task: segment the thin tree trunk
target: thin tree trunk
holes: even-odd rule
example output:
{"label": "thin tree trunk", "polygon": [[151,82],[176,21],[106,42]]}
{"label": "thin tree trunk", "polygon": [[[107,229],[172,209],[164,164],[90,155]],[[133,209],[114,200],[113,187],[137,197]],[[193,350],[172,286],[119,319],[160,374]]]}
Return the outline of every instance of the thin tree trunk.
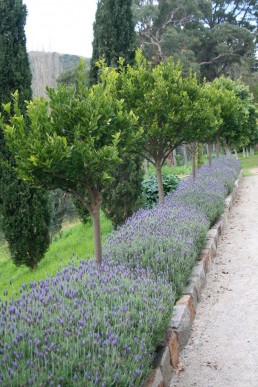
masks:
{"label": "thin tree trunk", "polygon": [[162,173],[162,169],[160,161],[157,161],[156,163],[156,167],[157,179],[158,185],[159,201],[161,204],[164,200],[164,192],[163,188]]}
{"label": "thin tree trunk", "polygon": [[173,151],[173,158],[174,166],[177,166],[177,161],[176,156],[177,152],[175,148]]}
{"label": "thin tree trunk", "polygon": [[145,159],[144,160],[144,169],[146,176],[147,180],[149,177],[148,162],[146,159]]}
{"label": "thin tree trunk", "polygon": [[196,144],[194,141],[191,145],[192,161],[192,176],[194,180],[196,176]]}
{"label": "thin tree trunk", "polygon": [[211,167],[212,163],[212,151],[213,145],[212,143],[208,143],[208,153],[209,163],[209,167]]}
{"label": "thin tree trunk", "polygon": [[246,158],[245,146],[244,148],[243,146],[242,150],[243,154],[243,158]]}
{"label": "thin tree trunk", "polygon": [[99,200],[98,199],[96,205],[92,213],[93,224],[94,236],[94,250],[97,267],[98,266],[102,263],[102,255],[101,236],[100,217],[100,213],[101,201]]}
{"label": "thin tree trunk", "polygon": [[225,140],[224,142],[224,146],[225,152],[227,156],[231,155],[231,150],[229,146]]}
{"label": "thin tree trunk", "polygon": [[188,164],[187,149],[186,145],[183,145],[183,153],[184,161],[184,165],[187,165]]}
{"label": "thin tree trunk", "polygon": [[173,151],[169,154],[168,159],[170,163],[171,167],[175,166],[174,162]]}
{"label": "thin tree trunk", "polygon": [[198,142],[197,149],[197,168],[199,169],[203,164],[203,144],[199,143]]}
{"label": "thin tree trunk", "polygon": [[220,153],[220,140],[218,135],[216,138],[216,156],[219,157]]}

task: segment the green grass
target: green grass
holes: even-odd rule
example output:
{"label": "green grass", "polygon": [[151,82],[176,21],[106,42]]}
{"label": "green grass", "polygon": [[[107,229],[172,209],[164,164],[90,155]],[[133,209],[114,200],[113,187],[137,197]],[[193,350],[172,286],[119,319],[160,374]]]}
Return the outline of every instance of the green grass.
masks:
{"label": "green grass", "polygon": [[240,155],[239,153],[239,158],[241,162],[242,167],[244,176],[251,176],[256,174],[252,172],[253,167],[254,168],[258,168],[258,151],[256,151],[254,156],[250,156],[246,158],[243,158],[242,152]]}
{"label": "green grass", "polygon": [[[191,165],[186,166],[177,166],[173,167],[169,165],[165,164],[162,168],[162,174],[164,175],[168,175],[172,174],[177,176],[180,178],[187,176],[189,176],[191,173]],[[152,174],[156,174],[156,171],[154,165],[150,164],[148,166],[149,173]]]}
{"label": "green grass", "polygon": [[[0,297],[2,297],[3,291],[8,290],[8,298],[19,295],[19,290],[22,284],[40,280],[53,276],[57,273],[58,269],[67,265],[71,256],[81,259],[86,259],[93,255],[94,251],[92,224],[86,224],[78,223],[70,227],[65,229],[58,234],[51,243],[47,252],[35,271],[31,271],[30,269],[23,265],[19,267],[15,266],[12,261],[9,254],[7,244],[2,242],[0,245]],[[112,231],[112,223],[101,213],[102,239]],[[9,283],[11,279],[12,284]]]}

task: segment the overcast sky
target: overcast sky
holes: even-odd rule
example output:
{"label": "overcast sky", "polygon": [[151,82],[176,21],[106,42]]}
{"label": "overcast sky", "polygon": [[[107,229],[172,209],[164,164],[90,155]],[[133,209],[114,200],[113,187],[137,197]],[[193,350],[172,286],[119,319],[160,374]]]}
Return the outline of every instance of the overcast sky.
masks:
{"label": "overcast sky", "polygon": [[32,51],[58,52],[68,54],[73,54],[86,57],[91,57],[92,51],[93,25],[97,4],[97,0],[22,0],[27,7],[28,13],[26,26],[27,50]]}

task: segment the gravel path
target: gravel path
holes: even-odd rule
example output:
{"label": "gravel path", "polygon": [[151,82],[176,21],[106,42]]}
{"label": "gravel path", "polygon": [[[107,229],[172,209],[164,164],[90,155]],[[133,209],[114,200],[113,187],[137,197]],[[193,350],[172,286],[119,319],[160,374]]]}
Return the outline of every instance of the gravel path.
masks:
{"label": "gravel path", "polygon": [[221,238],[216,256],[211,269],[207,276],[207,283],[202,295],[202,299],[198,306],[197,313],[189,343],[179,357],[185,369],[178,376],[173,378],[170,387],[182,386],[187,387],[258,387],[258,175],[244,178],[241,183],[235,207],[232,210],[228,227]]}

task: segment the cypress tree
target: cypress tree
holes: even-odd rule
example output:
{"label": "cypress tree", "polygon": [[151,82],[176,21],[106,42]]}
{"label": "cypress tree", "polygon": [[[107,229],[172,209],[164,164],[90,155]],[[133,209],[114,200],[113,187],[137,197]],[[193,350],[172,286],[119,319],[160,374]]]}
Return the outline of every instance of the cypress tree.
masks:
{"label": "cypress tree", "polygon": [[144,175],[144,170],[142,166],[142,159],[139,155],[133,154],[124,154],[122,157],[123,163],[118,165],[113,181],[112,179],[106,186],[102,196],[103,202],[103,210],[107,217],[111,219],[112,223],[115,228],[124,223],[126,219],[132,215],[139,207],[143,205],[143,201],[141,197],[142,191],[142,182]]}
{"label": "cypress tree", "polygon": [[[48,229],[50,220],[48,202],[46,193],[34,188],[29,187],[27,183],[19,179],[14,171],[15,163],[6,146],[3,134],[0,128],[0,210],[2,217],[2,226],[9,248],[13,260],[16,265],[24,264],[31,268],[35,268],[47,249],[49,244],[49,234]],[[21,0],[0,0],[0,113],[4,116],[2,109],[2,104],[11,101],[11,95],[15,90],[19,90],[20,100],[20,110],[25,111],[25,101],[31,99],[32,95],[31,86],[31,75],[26,47],[25,25],[27,12],[26,7]]]}
{"label": "cypress tree", "polygon": [[94,28],[93,51],[91,62],[90,75],[90,80],[91,84],[97,83],[98,79],[98,70],[96,63],[99,59],[104,58],[108,66],[116,67],[119,57],[123,57],[126,63],[132,64],[134,60],[136,44],[136,34],[135,36],[132,8],[132,0],[99,0],[98,3],[95,22],[93,28]]}
{"label": "cypress tree", "polygon": [[[117,67],[119,57],[124,57],[124,64],[133,64],[135,55],[136,43],[136,36],[134,28],[132,9],[132,0],[99,0],[97,8],[94,26],[93,53],[90,66],[90,84],[98,83],[98,68],[95,63],[100,59],[104,58],[108,66],[113,67]],[[107,216],[111,219],[114,226],[116,227],[125,221],[128,216],[132,215],[133,211],[137,210],[141,203],[140,199],[142,188],[141,184],[143,179],[142,164],[142,160],[139,156],[127,154],[122,156],[123,163],[117,167],[115,174],[111,183],[108,184],[103,193],[103,209]]]}

